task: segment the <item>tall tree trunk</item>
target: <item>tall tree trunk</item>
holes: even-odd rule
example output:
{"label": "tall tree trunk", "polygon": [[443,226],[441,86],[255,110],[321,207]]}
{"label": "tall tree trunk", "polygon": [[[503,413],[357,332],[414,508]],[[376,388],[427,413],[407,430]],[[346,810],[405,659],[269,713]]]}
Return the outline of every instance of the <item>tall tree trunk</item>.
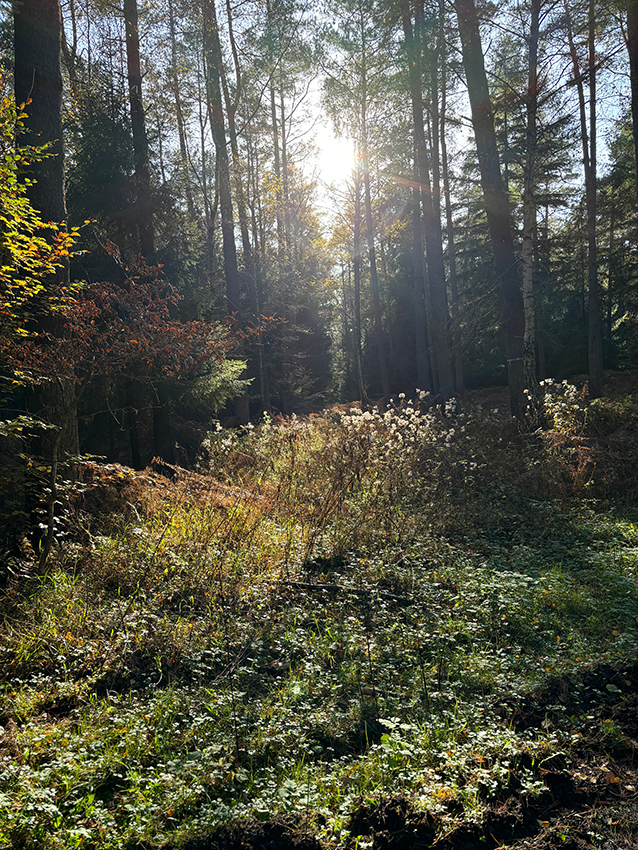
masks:
{"label": "tall tree trunk", "polygon": [[[260,208],[261,200],[259,192],[260,183],[259,174],[259,155],[249,133],[246,140],[247,158],[247,191],[246,195],[248,207],[250,211],[250,223],[252,239],[252,256],[255,290],[255,302],[258,308],[256,315],[260,315],[259,309],[262,302],[263,288],[263,277],[266,257],[265,248],[265,238],[262,227],[260,227],[261,217]],[[263,332],[259,330],[257,336],[257,346],[259,377],[259,392],[264,404],[269,406],[270,402],[267,374]]]}
{"label": "tall tree trunk", "polygon": [[187,143],[186,127],[183,110],[178,68],[176,32],[173,1],[169,0],[169,27],[171,47],[170,81],[175,105],[181,162],[185,183],[185,192],[189,217],[193,222],[197,222],[197,218],[190,179],[190,170]]}
{"label": "tall tree trunk", "polygon": [[[270,113],[274,160],[274,167],[276,182],[276,196],[275,213],[277,234],[278,258],[280,265],[280,274],[283,270],[285,247],[285,234],[283,214],[282,191],[282,178],[280,148],[280,138],[279,123],[277,115],[275,79],[277,67],[280,57],[278,57],[272,68],[268,86],[270,98]],[[270,0],[266,0],[267,17],[269,25],[273,25],[273,31],[276,31],[276,22],[272,20],[272,5]]]}
{"label": "tall tree trunk", "polygon": [[[17,0],[14,4],[14,86],[17,105],[28,103],[21,144],[37,146],[48,144],[51,155],[30,167],[30,174],[35,178],[28,188],[29,200],[45,222],[56,222],[64,226],[67,218],[64,185],[64,156],[61,113],[62,101],[62,79],[60,59],[62,24],[59,0]],[[38,402],[44,409],[43,416],[62,430],[57,434],[44,436],[43,449],[46,457],[62,454],[77,455],[79,451],[75,388],[71,381],[51,380],[38,394]],[[41,329],[58,336],[63,334],[62,321],[53,314],[42,320]],[[70,270],[67,265],[55,271],[56,279],[68,284]]]}
{"label": "tall tree trunk", "polygon": [[[414,164],[413,211],[413,263],[414,285],[416,364],[418,388],[427,391],[432,390],[429,374],[427,344],[432,335],[426,333],[426,324],[431,318],[428,287],[428,276],[424,265],[422,208],[423,180],[425,165],[425,140],[420,73],[420,50],[413,30],[410,10],[405,9],[402,19],[408,62],[413,131]],[[426,314],[426,299],[429,306]]]}
{"label": "tall tree trunk", "polygon": [[424,279],[422,233],[422,224],[420,212],[420,190],[418,186],[413,186],[413,287],[415,334],[416,370],[417,388],[426,391],[431,391],[428,364],[426,326],[426,315],[424,297]]}
{"label": "tall tree trunk", "polygon": [[[244,279],[248,292],[250,312],[256,320],[259,314],[259,304],[252,247],[250,239],[243,176],[241,172],[238,140],[235,117],[241,96],[242,82],[238,54],[234,37],[232,15],[229,0],[226,0],[227,21],[236,79],[236,89],[234,98],[231,98],[224,65],[220,65],[220,76],[226,110],[232,160],[232,170],[243,255]],[[250,417],[250,400],[247,392],[235,398],[235,414],[240,424],[248,424]],[[257,351],[258,364],[254,363],[254,347],[245,342],[237,353],[251,362],[242,374],[242,378],[251,377],[251,370],[256,369],[261,374],[259,359],[263,352]]]}
{"label": "tall tree trunk", "polygon": [[271,79],[270,88],[270,101],[275,173],[276,183],[276,200],[275,211],[277,235],[278,255],[280,265],[283,269],[285,253],[285,232],[283,212],[283,194],[282,187],[283,185],[281,167],[279,125],[276,106],[274,81]]}
{"label": "tall tree trunk", "polygon": [[354,183],[355,198],[354,209],[353,244],[354,309],[355,341],[355,356],[359,396],[362,408],[368,405],[369,401],[363,377],[362,358],[361,293],[361,261],[362,251],[361,228],[362,217],[361,208],[361,171],[357,167]]}
{"label": "tall tree trunk", "polygon": [[77,61],[77,18],[74,0],[70,0],[69,7],[71,19],[71,28],[72,40],[69,46],[64,27],[63,25],[61,29],[61,58],[64,63],[69,79],[69,85],[71,97],[70,111],[73,113],[77,106],[80,97],[79,84]]}
{"label": "tall tree trunk", "polygon": [[374,226],[372,213],[370,173],[366,142],[364,138],[364,145],[366,152],[363,156],[363,178],[366,237],[368,252],[370,282],[373,305],[375,336],[377,346],[382,390],[382,394],[387,399],[390,395],[390,385],[383,325],[374,239]]}
{"label": "tall tree trunk", "polygon": [[[217,160],[217,182],[222,229],[222,249],[224,256],[224,275],[226,279],[226,292],[229,308],[237,321],[241,320],[239,273],[237,262],[237,247],[235,243],[235,224],[233,210],[230,163],[222,97],[222,91],[226,96],[228,125],[234,135],[234,106],[230,102],[226,87],[226,77],[217,20],[216,0],[204,0],[204,54],[206,58],[208,104],[210,123]],[[235,398],[235,415],[240,425],[246,425],[249,420],[249,397],[245,394]],[[245,210],[240,220],[245,246],[251,254]],[[235,148],[237,143],[235,135]]]}
{"label": "tall tree trunk", "polygon": [[[242,246],[245,276],[251,311],[256,318],[259,314],[259,306],[254,259],[249,229],[244,181],[240,166],[241,161],[240,156],[235,117],[239,99],[239,93],[241,88],[239,67],[236,65],[237,83],[237,93],[233,101],[230,97],[226,76],[222,69],[222,82],[228,120],[228,125],[233,167],[234,184]],[[230,9],[228,9],[229,24],[230,28]],[[233,55],[236,56],[236,51],[233,47]]]}
{"label": "tall tree trunk", "polygon": [[203,0],[204,26],[204,48],[209,118],[217,159],[218,182],[226,289],[229,311],[240,318],[240,302],[239,281],[234,230],[234,222],[231,189],[230,168],[222,99],[221,81],[223,60],[216,13],[215,0]]}
{"label": "tall tree trunk", "polygon": [[282,212],[284,224],[285,256],[285,272],[288,278],[290,274],[292,259],[291,249],[289,195],[289,174],[288,151],[288,135],[287,131],[285,101],[283,86],[283,74],[280,67],[279,82],[279,100],[281,155],[281,194]]}
{"label": "tall tree trunk", "polygon": [[609,228],[608,269],[606,324],[607,348],[607,357],[610,368],[615,368],[615,357],[613,339],[613,294],[616,269],[616,257],[615,226],[616,226],[614,205],[615,193],[613,194],[611,204]]}
{"label": "tall tree trunk", "polygon": [[[408,57],[410,90],[418,176],[422,198],[423,228],[426,249],[431,317],[428,325],[430,341],[434,354],[438,389],[446,399],[450,397],[454,389],[448,333],[447,303],[440,214],[438,196],[435,197],[435,187],[430,184],[430,173],[423,115],[422,71],[421,66],[422,44],[420,36],[423,18],[422,1],[417,0],[414,29],[408,12],[402,17]],[[433,92],[431,111],[438,113],[438,92]],[[438,123],[431,137],[438,139]],[[434,154],[433,150],[432,163],[434,167]]]}
{"label": "tall tree trunk", "polygon": [[349,290],[346,281],[346,272],[343,257],[340,257],[339,261],[341,285],[340,298],[341,296],[341,309],[337,311],[340,313],[342,338],[341,349],[343,353],[344,366],[343,368],[344,374],[342,386],[345,390],[346,394],[350,395],[349,388],[352,384],[352,380],[353,372],[351,355],[353,351],[348,309],[349,303]]}
{"label": "tall tree trunk", "polygon": [[370,282],[372,296],[375,334],[379,362],[382,393],[385,398],[390,397],[390,384],[383,327],[374,237],[374,226],[372,213],[370,167],[368,140],[367,113],[368,82],[367,77],[367,46],[365,36],[365,25],[363,15],[363,6],[359,7],[361,41],[362,45],[361,52],[360,80],[361,84],[360,122],[361,156],[363,171],[364,204],[369,264]]}
{"label": "tall tree trunk", "polygon": [[501,309],[501,325],[505,346],[511,413],[520,419],[524,418],[526,405],[523,360],[524,315],[510,218],[509,201],[503,185],[497,149],[493,110],[487,83],[477,15],[473,0],[455,0],[465,70],[477,148],[481,181],[496,272],[500,285]]}
{"label": "tall tree trunk", "polygon": [[21,143],[37,146],[48,144],[51,155],[31,166],[30,172],[36,180],[28,188],[29,199],[36,210],[40,212],[45,222],[65,222],[67,217],[64,189],[64,158],[61,111],[62,99],[62,78],[60,60],[62,22],[58,0],[17,0],[14,4],[14,36],[15,58],[14,78],[15,96],[18,105],[31,101],[26,108],[27,116]]}
{"label": "tall tree trunk", "polygon": [[593,398],[602,395],[603,379],[602,328],[600,304],[600,289],[598,276],[597,225],[597,117],[595,38],[596,16],[596,0],[589,0],[588,13],[588,52],[590,99],[590,175],[588,193],[588,322],[589,393]]}
{"label": "tall tree trunk", "polygon": [[280,150],[278,123],[275,95],[274,81],[271,80],[270,87],[270,104],[275,174],[276,182],[276,205],[275,210],[277,234],[278,238],[278,251],[280,256],[283,256],[284,244],[281,193],[281,173]]}
{"label": "tall tree trunk", "polygon": [[533,279],[534,267],[534,254],[537,219],[536,200],[537,117],[538,99],[538,73],[537,68],[541,0],[531,0],[531,17],[528,54],[527,120],[523,196],[522,284],[525,318],[524,345],[524,378],[530,401],[532,419],[536,419],[539,407],[539,389],[536,373],[536,346],[535,305]]}
{"label": "tall tree trunk", "polygon": [[206,232],[206,259],[208,276],[212,277],[214,265],[215,249],[215,222],[217,210],[217,202],[211,204],[207,166],[206,128],[208,121],[208,109],[204,107],[204,97],[201,90],[201,74],[198,60],[198,72],[197,76],[198,96],[197,100],[198,106],[199,142],[201,161],[201,185],[204,208],[204,213]]}
{"label": "tall tree trunk", "polygon": [[638,0],[627,0],[627,47],[629,60],[631,93],[631,104],[633,137],[635,160],[636,198],[636,208],[638,212]]}
{"label": "tall tree trunk", "polygon": [[443,0],[439,0],[439,15],[440,19],[439,34],[441,74],[440,140],[441,144],[441,159],[446,219],[446,228],[451,306],[453,355],[455,378],[455,391],[461,395],[464,391],[464,384],[460,319],[460,311],[454,230],[451,199],[449,168],[446,133],[447,97],[447,68],[446,41],[444,35],[445,9]]}
{"label": "tall tree trunk", "polygon": [[241,159],[239,151],[238,136],[235,118],[241,97],[242,87],[242,79],[238,52],[235,41],[230,3],[226,0],[226,6],[229,37],[235,71],[235,95],[231,99],[225,71],[223,64],[221,78],[228,121],[228,127],[232,158],[232,168],[242,246],[245,275],[251,310],[256,317],[259,312],[259,302],[256,284],[256,273],[248,221],[245,181],[241,169]]}
{"label": "tall tree trunk", "polygon": [[588,132],[583,78],[574,41],[571,17],[567,3],[565,3],[565,16],[572,67],[578,95],[584,172],[585,178],[585,194],[587,217],[587,269],[588,291],[588,328],[589,393],[593,397],[601,396],[603,379],[602,358],[602,346],[597,247],[596,206],[596,90],[594,37],[595,33],[595,0],[589,0],[588,27],[588,71],[590,90],[590,123]]}
{"label": "tall tree trunk", "polygon": [[136,0],[124,0],[125,33],[129,96],[135,163],[136,207],[136,217],[138,221],[140,252],[147,259],[152,259],[154,252],[154,235],[152,215],[152,204],[148,144],[142,98],[142,81],[138,25],[138,13]]}
{"label": "tall tree trunk", "polygon": [[[454,378],[449,333],[449,317],[444,260],[440,202],[440,162],[439,139],[440,123],[438,84],[438,72],[441,53],[440,38],[437,39],[436,49],[430,52],[430,90],[431,94],[429,114],[430,118],[430,159],[432,174],[432,189],[429,198],[424,198],[424,208],[426,216],[426,240],[430,288],[434,313],[435,335],[435,342],[437,353],[437,369],[439,376],[440,392],[446,400],[454,391]],[[423,17],[423,0],[418,1],[418,16]],[[428,243],[428,232],[432,235]],[[427,174],[428,165],[426,160],[425,166]],[[421,41],[424,34],[421,27]]]}
{"label": "tall tree trunk", "polygon": [[[124,7],[129,97],[135,162],[136,206],[136,217],[138,222],[140,254],[148,260],[152,259],[155,250],[148,142],[142,96],[142,81],[139,38],[137,0],[124,0]],[[169,462],[174,462],[173,442],[171,432],[166,398],[158,396],[152,410],[153,424],[153,439],[155,455]]]}

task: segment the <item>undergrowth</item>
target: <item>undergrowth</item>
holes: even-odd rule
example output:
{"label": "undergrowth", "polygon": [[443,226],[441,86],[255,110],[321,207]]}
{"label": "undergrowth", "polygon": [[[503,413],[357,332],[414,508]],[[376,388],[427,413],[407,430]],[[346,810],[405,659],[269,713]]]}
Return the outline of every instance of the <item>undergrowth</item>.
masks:
{"label": "undergrowth", "polygon": [[304,817],[326,846],[357,846],[354,811],[400,793],[438,817],[441,828],[459,818],[476,819],[514,784],[530,797],[543,792],[542,765],[556,753],[567,754],[579,734],[579,716],[525,730],[508,721],[508,711],[555,676],[635,658],[638,647],[638,519],[630,459],[637,453],[635,400],[591,404],[567,384],[546,386],[547,430],[527,435],[497,411],[476,409],[429,412],[403,400],[384,412],[337,412],[234,432],[211,431],[198,472],[179,471],[176,481],[93,464],[66,504],[65,533],[44,575],[8,580],[2,601],[3,637],[0,646],[0,716],[5,733],[0,750],[0,840],[7,846],[30,848],[174,848],[229,821],[291,813]]}

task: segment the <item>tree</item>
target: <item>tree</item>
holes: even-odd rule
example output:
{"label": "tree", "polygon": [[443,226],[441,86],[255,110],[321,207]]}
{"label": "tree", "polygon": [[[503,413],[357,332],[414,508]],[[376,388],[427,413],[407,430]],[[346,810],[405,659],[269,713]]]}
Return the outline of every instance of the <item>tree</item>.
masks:
{"label": "tree", "polygon": [[66,218],[64,187],[64,158],[62,116],[62,78],[60,62],[61,14],[58,0],[16,0],[14,7],[14,49],[15,53],[14,76],[15,101],[19,105],[29,105],[22,123],[21,137],[23,143],[40,147],[47,144],[50,155],[32,163],[32,179],[28,191],[30,201],[45,222],[64,222]]}
{"label": "tree", "polygon": [[[599,284],[598,279],[598,255],[596,217],[596,199],[597,191],[596,180],[597,158],[596,82],[595,36],[596,9],[594,0],[588,0],[587,44],[588,60],[585,74],[581,70],[574,37],[571,13],[565,2],[565,17],[570,56],[572,61],[573,77],[577,90],[578,96],[583,168],[585,177],[585,192],[587,215],[588,276],[588,330],[589,392],[592,397],[599,397],[602,392],[603,371]],[[587,122],[584,83],[586,75],[589,83],[589,128]]]}
{"label": "tree", "polygon": [[136,209],[136,217],[139,229],[139,246],[142,255],[150,261],[155,253],[148,143],[142,95],[142,80],[138,26],[138,13],[136,0],[124,0],[124,10],[129,99],[135,161]]}
{"label": "tree", "polygon": [[484,200],[501,297],[501,327],[504,338],[511,412],[520,419],[524,416],[526,404],[523,359],[524,314],[510,216],[509,201],[503,184],[496,142],[493,109],[486,76],[477,15],[473,0],[455,0],[458,23],[478,156]]}
{"label": "tree", "polygon": [[638,0],[627,0],[627,37],[626,41],[629,61],[631,93],[631,105],[634,151],[634,166],[636,173],[637,211],[638,209]]}
{"label": "tree", "polygon": [[534,408],[532,415],[536,419],[539,402],[538,382],[536,374],[536,322],[533,281],[534,271],[534,248],[536,229],[537,118],[539,89],[538,68],[538,50],[541,8],[543,0],[531,0],[530,30],[528,40],[528,79],[526,105],[527,118],[523,196],[522,286],[525,316],[524,344],[523,348],[525,385],[530,395],[530,403]]}
{"label": "tree", "polygon": [[[161,278],[160,269],[147,266],[141,257],[126,270],[127,277],[123,284],[110,282],[81,286],[71,296],[64,290],[60,292],[56,303],[57,315],[63,322],[65,333],[55,335],[43,330],[29,334],[18,325],[17,332],[0,340],[0,354],[14,381],[39,385],[62,380],[72,389],[75,408],[82,395],[97,381],[110,378],[154,386],[170,379],[182,380],[223,373],[227,354],[239,344],[241,338],[224,327],[202,322],[184,322],[171,318],[169,310],[177,304],[179,297]],[[47,530],[40,552],[40,568],[44,567],[52,545],[55,528],[54,510],[57,499],[57,451],[51,457],[47,507],[48,511]],[[231,369],[229,385],[236,391],[245,389],[245,382],[238,381]],[[109,249],[118,254],[116,246],[110,244]]]}
{"label": "tree", "polygon": [[[169,377],[185,377],[198,373],[202,366],[213,360],[219,363],[240,343],[242,336],[230,333],[227,328],[200,321],[182,321],[171,317],[171,310],[181,299],[162,277],[160,268],[148,266],[139,256],[126,270],[124,284],[107,282],[79,286],[71,297],[61,294],[57,310],[69,332],[62,337],[55,337],[45,331],[30,334],[23,342],[7,339],[4,345],[5,362],[17,374],[28,374],[32,380],[50,380],[52,376],[63,376],[73,382],[77,399],[97,378],[128,374],[137,380],[151,380]],[[108,249],[118,254],[117,247],[111,244]]]}
{"label": "tree", "polygon": [[390,383],[375,241],[375,224],[372,203],[372,183],[371,162],[373,151],[371,136],[371,113],[377,105],[383,88],[384,70],[380,61],[380,51],[375,49],[375,29],[366,0],[354,0],[345,4],[341,11],[342,17],[332,38],[341,55],[333,60],[334,65],[326,82],[324,93],[324,102],[339,128],[345,124],[356,143],[358,159],[360,163],[363,198],[363,212],[373,313],[374,331],[382,393],[384,397],[390,396]]}
{"label": "tree", "polygon": [[0,101],[0,215],[3,227],[0,236],[1,264],[0,269],[0,340],[18,340],[27,336],[29,327],[36,326],[39,316],[57,306],[60,298],[68,289],[64,275],[59,273],[67,266],[72,243],[71,235],[59,229],[55,222],[45,222],[29,198],[33,186],[30,180],[23,175],[47,153],[30,145],[18,145],[16,137],[23,138],[22,127],[27,114],[17,108],[13,99],[5,95]]}
{"label": "tree", "polygon": [[636,332],[638,309],[636,282],[638,278],[638,258],[636,234],[636,180],[633,135],[633,115],[628,109],[617,123],[610,145],[611,164],[607,174],[601,179],[598,203],[598,226],[601,242],[601,278],[606,281],[606,291],[604,301],[606,356],[611,368],[632,367],[638,355],[638,336]]}
{"label": "tree", "polygon": [[445,203],[447,248],[451,302],[452,334],[455,375],[455,388],[458,393],[462,393],[464,389],[463,362],[460,321],[460,309],[456,261],[455,231],[452,210],[452,204],[450,184],[450,171],[447,147],[446,129],[447,113],[447,85],[448,57],[444,27],[445,21],[445,13],[444,0],[439,0],[439,37],[441,53],[441,98],[440,121],[441,162]]}
{"label": "tree", "polygon": [[208,115],[217,158],[218,189],[221,215],[222,241],[228,310],[239,317],[241,307],[235,238],[229,155],[223,107],[221,79],[223,75],[223,59],[215,4],[215,0],[203,0],[204,56],[207,85]]}
{"label": "tree", "polygon": [[430,50],[431,78],[432,85],[430,111],[432,118],[432,152],[428,157],[423,116],[423,89],[422,56],[426,47],[426,38],[422,0],[417,0],[414,27],[407,9],[403,16],[403,26],[406,42],[415,145],[416,160],[415,164],[420,198],[418,209],[422,209],[422,226],[420,216],[416,217],[415,226],[423,227],[427,259],[429,296],[427,303],[429,310],[429,328],[434,358],[433,370],[435,374],[436,388],[447,400],[455,389],[449,340],[446,290],[439,197],[440,193],[437,186],[439,169],[438,85],[437,81],[439,49]]}
{"label": "tree", "polygon": [[[17,0],[14,4],[14,79],[15,98],[18,105],[28,105],[28,110],[22,124],[22,143],[37,147],[47,145],[49,155],[32,161],[33,177],[28,186],[29,200],[45,223],[56,222],[60,227],[65,228],[66,212],[64,185],[64,154],[61,112],[62,106],[62,78],[60,60],[62,22],[59,0]],[[60,429],[53,438],[44,440],[46,454],[57,453],[60,448],[70,455],[77,454],[79,449],[76,413],[70,388],[63,381],[57,381],[43,389],[38,402],[45,408],[46,416]],[[46,282],[47,286],[67,285],[69,278],[68,261],[55,266],[51,277]],[[41,320],[55,333],[60,333],[61,329],[54,316],[44,313]]]}
{"label": "tree", "polygon": [[92,224],[82,232],[82,246],[87,253],[72,266],[72,275],[98,280],[114,272],[113,261],[103,247],[107,239],[116,243],[125,257],[140,252],[140,229],[134,213],[136,193],[134,181],[135,159],[130,128],[130,111],[117,95],[121,94],[114,88],[114,81],[98,68],[92,68],[90,74],[78,74],[73,112],[67,116],[66,125],[67,151],[66,196],[69,218],[77,224],[89,220]]}
{"label": "tree", "polygon": [[[53,437],[44,443],[54,478],[62,437],[69,435],[60,426],[59,414],[67,415],[71,386],[58,375],[51,376],[56,388],[61,386],[65,393],[50,393],[47,398],[53,401],[44,412],[44,418],[15,417],[15,405],[21,411],[25,410],[15,398],[17,389],[31,382],[31,372],[22,370],[12,376],[5,355],[8,349],[21,350],[33,328],[54,328],[59,333],[60,325],[56,311],[69,295],[65,272],[73,239],[71,235],[59,230],[55,223],[44,222],[28,197],[32,184],[20,172],[45,155],[37,147],[16,145],[16,135],[26,117],[6,95],[0,103],[0,217],[3,226],[0,238],[1,261],[0,272],[0,362],[2,382],[0,389],[5,397],[3,406],[15,419],[0,424],[0,438],[24,431],[26,426]],[[0,492],[2,535],[3,543],[12,551],[19,549],[19,539],[24,529],[20,525],[28,513],[24,467],[12,447],[4,453]],[[56,488],[51,487],[50,502]],[[70,435],[77,436],[77,430]]]}

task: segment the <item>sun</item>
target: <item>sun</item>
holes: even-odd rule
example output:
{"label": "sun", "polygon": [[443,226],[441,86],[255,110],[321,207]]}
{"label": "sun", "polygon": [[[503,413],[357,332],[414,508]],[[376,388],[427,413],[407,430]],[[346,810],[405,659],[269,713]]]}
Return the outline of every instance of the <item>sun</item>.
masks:
{"label": "sun", "polygon": [[347,181],[351,178],[355,163],[355,150],[353,140],[346,137],[336,137],[331,128],[325,125],[321,125],[316,128],[315,135],[315,143],[318,151],[317,158],[317,170],[319,178],[326,187],[332,185],[336,190],[344,188]]}

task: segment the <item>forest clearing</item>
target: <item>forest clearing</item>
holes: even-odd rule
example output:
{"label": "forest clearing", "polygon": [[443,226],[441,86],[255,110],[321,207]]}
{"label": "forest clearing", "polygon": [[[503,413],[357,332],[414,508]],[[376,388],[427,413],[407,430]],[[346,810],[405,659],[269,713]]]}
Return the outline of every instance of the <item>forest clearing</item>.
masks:
{"label": "forest clearing", "polygon": [[[464,410],[424,411],[404,400],[382,412],[339,411],[236,431],[212,431],[198,470],[171,469],[173,478],[87,461],[80,479],[68,485],[59,537],[42,574],[8,575],[2,594],[3,636],[0,649],[2,739],[0,834],[6,846],[29,848],[432,848],[632,848],[638,831],[637,707],[638,569],[638,406],[632,394],[590,401],[568,384],[546,384],[547,429],[531,435],[498,407],[499,394],[487,393],[494,409],[468,400]],[[638,375],[608,375],[619,392],[633,387]]]}
{"label": "forest clearing", "polygon": [[638,1],[306,0],[17,0],[0,8],[0,846],[19,850],[497,850],[637,850],[638,838]]}

